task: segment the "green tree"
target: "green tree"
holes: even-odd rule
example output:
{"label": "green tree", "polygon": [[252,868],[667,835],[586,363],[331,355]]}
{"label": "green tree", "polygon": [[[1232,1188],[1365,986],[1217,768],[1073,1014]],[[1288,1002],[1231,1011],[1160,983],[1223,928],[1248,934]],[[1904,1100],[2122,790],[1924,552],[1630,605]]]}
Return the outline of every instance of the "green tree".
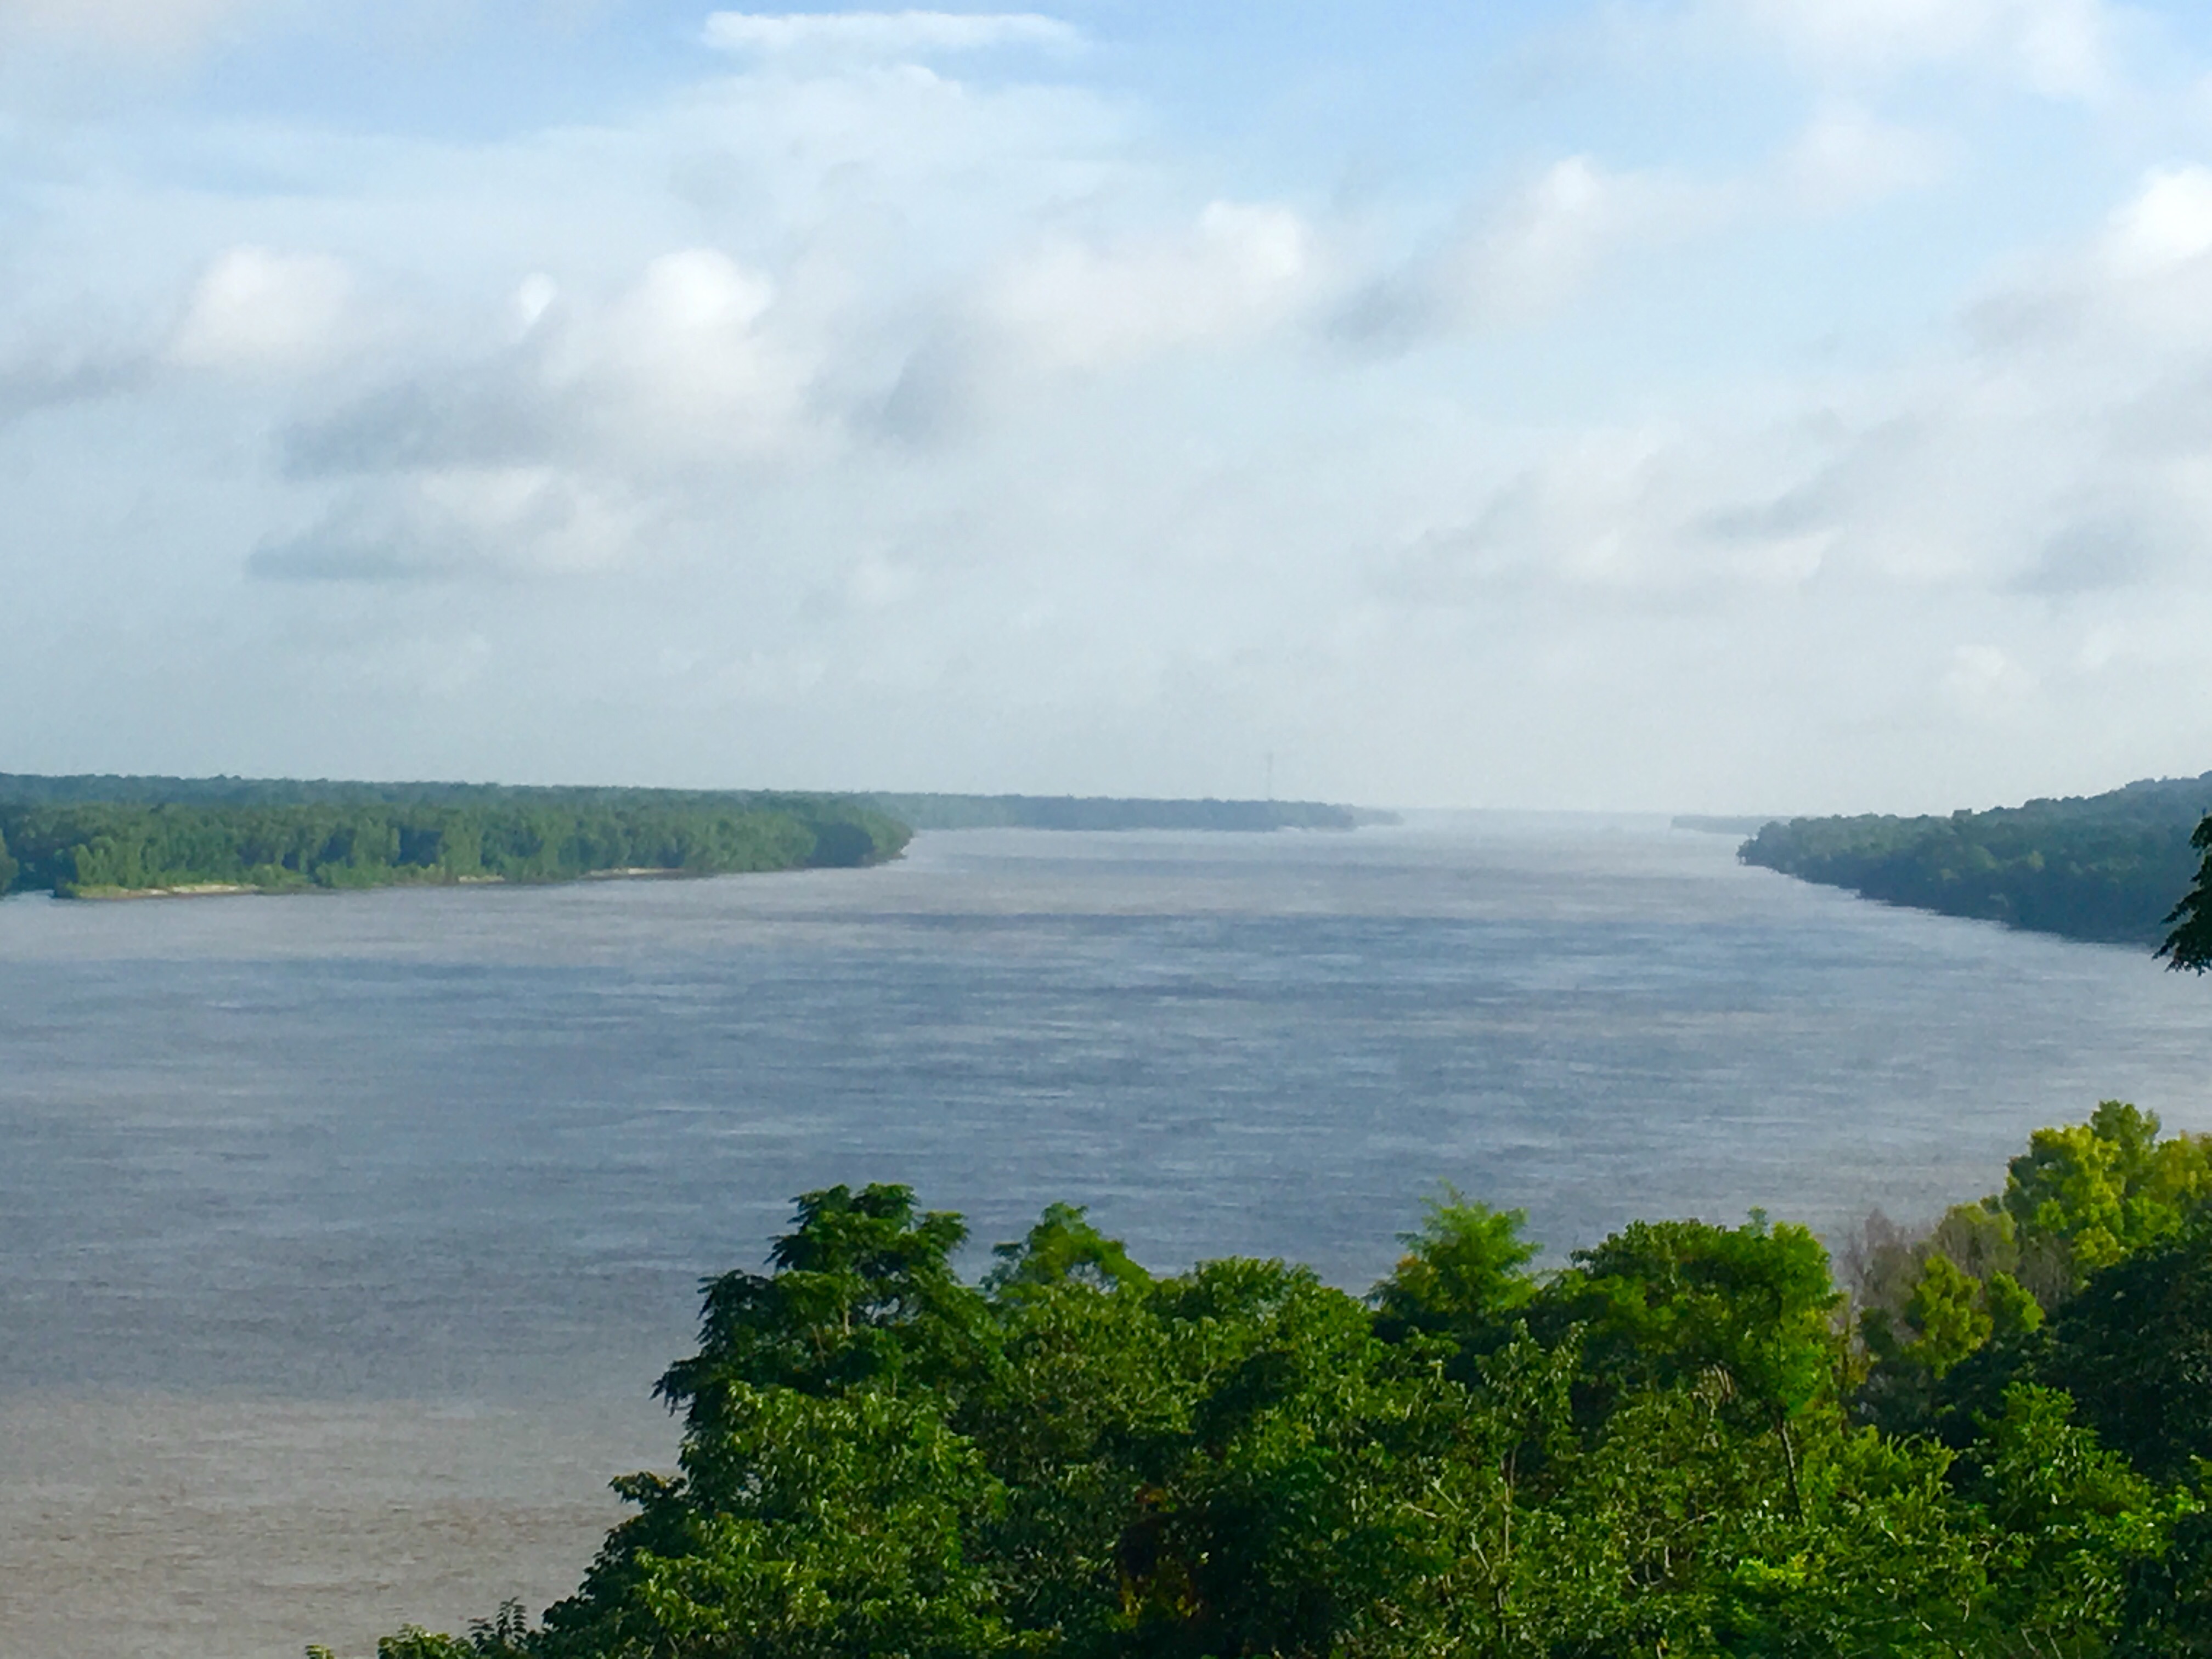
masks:
{"label": "green tree", "polygon": [[1106,1237],[1090,1224],[1084,1207],[1056,1203],[1048,1206],[1022,1242],[1000,1243],[994,1250],[995,1265],[984,1281],[985,1291],[1002,1303],[1016,1303],[1073,1283],[1103,1290],[1142,1288],[1152,1284],[1151,1276],[1131,1259],[1121,1242]]}
{"label": "green tree", "polygon": [[1606,1395],[1640,1383],[1674,1384],[1716,1371],[1725,1380],[1728,1409],[1774,1431],[1787,1466],[1794,1503],[1802,1510],[1795,1425],[1805,1414],[1833,1403],[1838,1346],[1831,1316],[1842,1298],[1832,1282],[1826,1251],[1807,1228],[1787,1223],[1772,1227],[1757,1213],[1744,1227],[1724,1229],[1693,1221],[1634,1223],[1594,1249],[1575,1253],[1572,1267],[1547,1295],[1556,1312],[1587,1326],[1586,1352],[1594,1380]]}
{"label": "green tree", "polygon": [[1954,1489],[1952,1454],[1919,1437],[1894,1441],[1871,1430],[1859,1430],[1827,1442],[1808,1474],[1809,1518],[1799,1524],[1753,1507],[1743,1542],[1716,1595],[1715,1649],[1740,1659],[1824,1659],[1835,1655],[1882,1655],[1887,1659],[1926,1659],[2001,1651],[1987,1616],[1989,1537]]}
{"label": "green tree", "polygon": [[549,1608],[536,1650],[555,1659],[600,1659],[632,1653],[674,1659],[965,1659],[1024,1650],[997,1613],[990,1575],[970,1559],[971,1541],[1005,1499],[972,1446],[945,1427],[933,1404],[868,1389],[824,1399],[787,1387],[736,1387],[725,1393],[713,1428],[687,1436],[678,1480],[631,1477],[617,1487],[641,1512],[613,1533],[576,1596]]}
{"label": "green tree", "polygon": [[2075,1401],[2063,1393],[2020,1383],[2008,1389],[1971,1464],[1966,1492],[1984,1505],[1994,1527],[1990,1619],[2021,1652],[2100,1652],[2118,1631],[2131,1574],[2139,1564],[2160,1556],[2178,1506],[2159,1494],[2124,1458],[2101,1447],[2095,1431],[2075,1423]]}
{"label": "green tree", "polygon": [[1406,1254],[1371,1294],[1386,1335],[1413,1331],[1449,1334],[1462,1342],[1481,1342],[1508,1329],[1511,1319],[1532,1302],[1539,1285],[1528,1269],[1539,1248],[1522,1237],[1528,1216],[1521,1210],[1498,1211],[1466,1200],[1455,1190],[1446,1187],[1441,1198],[1429,1202],[1420,1230],[1399,1236]]}
{"label": "green tree", "polygon": [[1906,1310],[1907,1319],[1917,1334],[1911,1350],[1937,1379],[1983,1345],[1994,1329],[1994,1322],[1986,1307],[1981,1286],[1945,1255],[1932,1255]]}
{"label": "green tree", "polygon": [[[896,1186],[805,1194],[767,1267],[706,1280],[699,1351],[665,1373],[660,1392],[685,1420],[678,1471],[617,1482],[635,1509],[541,1629],[387,1638],[385,1659],[842,1659],[862,1654],[1073,1659],[1597,1659],[2146,1656],[2212,1652],[2212,1534],[2197,1488],[2212,1443],[2212,1226],[2194,1214],[2192,1144],[2160,1141],[2154,1119],[2110,1107],[2081,1133],[2039,1135],[2003,1202],[1959,1207],[1917,1242],[1899,1234],[1884,1304],[1864,1316],[1872,1369],[1848,1346],[1825,1252],[1802,1227],[1637,1222],[1537,1279],[1516,1213],[1440,1200],[1368,1303],[1283,1261],[1220,1261],[1155,1279],[1074,1206],[1053,1206],[971,1285],[951,1266],[966,1228]],[[2069,1248],[2100,1224],[2123,1249],[2050,1319],[2014,1273],[2047,1225]],[[1902,1378],[1919,1389],[1914,1415],[1882,1408]]]}
{"label": "green tree", "polygon": [[2160,1119],[2124,1102],[2101,1102],[2088,1123],[2035,1131],[2027,1152],[2012,1160],[2002,1204],[2025,1233],[2063,1244],[2074,1289],[2094,1271],[2179,1231],[2212,1188],[2212,1158],[2203,1139],[2184,1135],[2160,1140]]}
{"label": "green tree", "polygon": [[2202,1226],[2098,1273],[2053,1322],[2051,1352],[2043,1374],[2073,1395],[2105,1442],[2153,1477],[2172,1480],[2191,1474],[2198,1458],[2212,1458],[2212,1234]]}
{"label": "green tree", "polygon": [[967,1237],[962,1219],[946,1212],[916,1212],[910,1188],[875,1183],[855,1192],[842,1185],[805,1194],[797,1201],[794,1231],[774,1241],[769,1275],[732,1271],[705,1281],[700,1351],[668,1369],[655,1387],[659,1396],[687,1414],[687,1431],[702,1434],[721,1425],[734,1401],[749,1403],[758,1389],[780,1386],[823,1395],[866,1386],[945,1389],[988,1361],[994,1332],[985,1298],[957,1279],[949,1256]]}
{"label": "green tree", "polygon": [[2170,927],[2157,952],[2175,970],[2189,969],[2201,974],[2212,965],[2212,814],[2200,819],[2190,838],[2189,847],[2201,855],[2191,884],[2164,919]]}

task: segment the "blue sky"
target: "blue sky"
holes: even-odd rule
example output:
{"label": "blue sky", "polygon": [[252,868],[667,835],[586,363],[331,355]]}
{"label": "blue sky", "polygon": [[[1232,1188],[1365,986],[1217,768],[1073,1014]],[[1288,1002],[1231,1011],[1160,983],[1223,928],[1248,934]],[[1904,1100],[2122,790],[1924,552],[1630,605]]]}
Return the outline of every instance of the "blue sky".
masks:
{"label": "blue sky", "polygon": [[1182,794],[1281,792],[1405,805],[1741,810],[1945,809],[2212,768],[2212,35],[2200,13],[2072,0],[1706,0],[1589,6],[1084,3],[1033,11],[735,11],[610,0],[0,0],[0,696],[16,714],[0,767]]}

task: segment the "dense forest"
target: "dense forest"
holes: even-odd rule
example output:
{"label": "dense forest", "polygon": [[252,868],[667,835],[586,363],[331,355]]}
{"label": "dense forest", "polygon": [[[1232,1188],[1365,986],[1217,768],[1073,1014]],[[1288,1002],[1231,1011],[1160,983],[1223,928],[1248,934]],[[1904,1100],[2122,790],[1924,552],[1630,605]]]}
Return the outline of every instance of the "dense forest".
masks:
{"label": "dense forest", "polygon": [[270,890],[473,881],[557,881],[613,872],[703,874],[865,865],[898,855],[916,828],[1166,829],[1240,830],[1347,829],[1389,816],[1313,803],[1036,797],[689,791],[605,787],[552,787],[483,784],[0,774],[0,890],[46,890],[65,896],[237,889]]}
{"label": "dense forest", "polygon": [[554,882],[617,871],[705,874],[862,865],[896,856],[918,828],[1015,827],[1064,830],[1346,830],[1390,816],[1314,803],[1042,797],[690,791],[610,787],[549,787],[486,784],[0,774],[0,890],[49,890],[64,897],[244,888],[272,890],[484,880]]}
{"label": "dense forest", "polygon": [[1742,860],[1807,880],[1844,887],[1869,898],[2088,940],[2136,944],[2159,941],[2175,899],[2199,866],[2191,836],[2212,805],[2212,772],[2196,779],[2145,781],[2094,797],[2036,799],[2018,807],[1917,817],[1870,816],[1804,818],[1768,823],[1742,845]]}
{"label": "dense forest", "polygon": [[985,828],[1112,830],[1149,829],[1261,831],[1287,829],[1338,830],[1396,821],[1394,814],[1316,802],[834,792],[792,796],[741,791],[693,791],[626,787],[541,787],[427,781],[399,782],[102,775],[47,775],[0,773],[0,802],[47,805],[112,804],[258,806],[403,805],[486,805],[750,807],[793,799],[841,802],[880,813],[920,830]]}
{"label": "dense forest", "polygon": [[955,1271],[965,1227],[893,1185],[806,1194],[763,1273],[732,1272],[706,1282],[699,1350],[662,1375],[657,1391],[684,1422],[678,1469],[615,1482],[637,1513],[611,1533],[575,1593],[532,1623],[514,1605],[460,1638],[404,1631],[382,1644],[385,1659],[735,1659],[1324,1656],[2172,1656],[2212,1653],[2212,1145],[2110,1102],[2088,1123],[2036,1133],[1998,1192],[1913,1235],[1875,1219],[1832,1268],[1819,1241],[1790,1223],[1640,1222],[1540,1273],[1519,1215],[1444,1196],[1364,1299],[1280,1261],[1224,1260],[1155,1278],[1074,1208],[1055,1205],[975,1283]]}
{"label": "dense forest", "polygon": [[473,804],[23,804],[0,798],[0,872],[10,887],[76,896],[215,889],[277,890],[482,881],[550,882],[614,872],[708,874],[865,865],[897,855],[910,836],[904,823],[848,801],[799,797],[757,798],[749,805],[564,799],[554,791],[520,799]]}

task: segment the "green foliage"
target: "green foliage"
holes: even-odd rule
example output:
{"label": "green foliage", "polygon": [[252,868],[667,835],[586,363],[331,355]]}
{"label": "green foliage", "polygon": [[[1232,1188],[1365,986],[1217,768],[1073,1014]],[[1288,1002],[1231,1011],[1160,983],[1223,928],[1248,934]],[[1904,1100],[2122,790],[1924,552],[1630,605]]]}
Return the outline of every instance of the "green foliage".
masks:
{"label": "green foliage", "polygon": [[2212,1236],[2200,1224],[2181,1236],[2116,1263],[2096,1274],[2052,1322],[2051,1353],[2042,1367],[2045,1376],[2071,1392],[2106,1442],[2154,1477],[2177,1480],[2192,1474],[2197,1459],[2212,1458]]}
{"label": "green foliage", "polygon": [[1532,1302],[1538,1285],[1527,1270],[1538,1248],[1521,1236],[1528,1218],[1522,1210],[1499,1212],[1468,1200],[1448,1187],[1441,1199],[1430,1202],[1421,1230],[1399,1236],[1407,1253],[1371,1294],[1387,1333],[1448,1333],[1464,1341],[1480,1342]]}
{"label": "green foliage", "polygon": [[2180,1136],[2160,1141],[2159,1118],[2124,1102],[2100,1103],[2089,1123],[2036,1131],[2027,1153],[2012,1160],[2002,1203],[2023,1231],[2063,1245],[2075,1285],[2093,1271],[2175,1232],[2212,1188],[2212,1151],[2203,1138]]}
{"label": "green foliage", "polygon": [[538,1650],[552,1656],[662,1653],[714,1655],[718,1659],[867,1659],[888,1654],[945,1659],[1018,1651],[995,1608],[991,1582],[969,1543],[1004,1498],[972,1444],[950,1431],[930,1404],[870,1389],[823,1398],[791,1389],[734,1386],[723,1398],[715,1430],[687,1437],[679,1480],[634,1479],[620,1488],[642,1511],[614,1532],[575,1597],[549,1608]]}
{"label": "green foliage", "polygon": [[910,1188],[878,1183],[854,1193],[842,1185],[799,1199],[793,1231],[774,1241],[770,1275],[734,1271],[705,1281],[700,1352],[671,1367],[656,1385],[657,1395],[686,1414],[692,1436],[714,1434],[747,1408],[760,1388],[790,1389],[819,1395],[868,1383],[896,1388],[914,1370],[917,1384],[944,1381],[974,1361],[988,1336],[981,1296],[957,1281],[949,1256],[967,1237],[963,1222],[945,1212],[916,1213]]}
{"label": "green foliage", "polygon": [[2031,1336],[2043,1327],[2046,1316],[2036,1298],[2009,1273],[2000,1272],[1993,1273],[1983,1285],[1984,1303],[1990,1318],[1991,1334],[2002,1340]]}
{"label": "green foliage", "polygon": [[2212,814],[2198,822],[2190,838],[2190,848],[2201,855],[2189,888],[2163,920],[2171,926],[2157,953],[2166,959],[2172,969],[2203,972],[2212,966]]}
{"label": "green foliage", "polygon": [[1730,1398],[1784,1423],[1803,1413],[1830,1394],[1836,1351],[1830,1315],[1841,1299],[1831,1279],[1826,1250],[1808,1230],[1790,1223],[1771,1227],[1762,1216],[1730,1230],[1691,1221],[1633,1224],[1593,1249],[1576,1252],[1573,1267],[1549,1290],[1547,1299],[1556,1310],[1588,1328],[1587,1346],[1599,1374],[1613,1383],[1679,1384],[1717,1372]]}
{"label": "green foliage", "polygon": [[2212,1190],[2212,1163],[2204,1138],[2184,1135],[2160,1139],[2159,1119],[2124,1102],[2106,1101],[2087,1123],[2035,1131],[2027,1152],[2012,1160],[2004,1192],[1952,1210],[1925,1237],[1910,1238],[1883,1224],[1858,1264],[1859,1337],[1873,1364],[1856,1403],[1862,1417],[1894,1432],[1934,1430],[1962,1444],[1975,1414],[1996,1410],[2002,1389],[2014,1380],[2045,1375],[2052,1361],[2045,1324],[2105,1267],[2135,1257],[2191,1227]]}
{"label": "green foliage", "polygon": [[1907,1306],[1906,1317],[1916,1336],[1905,1352],[1921,1363],[1938,1379],[1981,1346],[1993,1333],[1996,1322],[1985,1304],[1983,1287],[1943,1255],[1931,1256]]}
{"label": "green foliage", "polygon": [[[468,1635],[460,1638],[410,1625],[377,1642],[376,1659],[528,1659],[535,1635],[520,1601],[510,1601],[502,1604],[493,1619],[472,1620]],[[305,1659],[335,1659],[329,1649],[319,1644],[308,1644]]]}
{"label": "green foliage", "polygon": [[710,874],[872,862],[897,854],[908,837],[905,827],[874,813],[804,798],[778,798],[741,807],[622,802],[558,805],[550,797],[526,804],[216,805],[94,804],[54,806],[0,804],[0,831],[21,863],[14,884],[71,896],[222,886],[278,890],[486,880],[552,882],[615,871]]}
{"label": "green foliage", "polygon": [[995,1266],[984,1279],[985,1290],[1006,1303],[1041,1296],[1071,1283],[1088,1284],[1103,1291],[1149,1285],[1152,1277],[1129,1257],[1121,1243],[1106,1237],[1088,1222],[1085,1207],[1051,1204],[1023,1241],[994,1246]]}
{"label": "green foliage", "polygon": [[[1804,818],[1767,823],[1741,846],[1742,860],[1808,880],[1847,888],[1868,898],[2083,939],[2149,945],[2158,940],[2192,871],[2205,872],[2191,848],[2212,849],[2212,841],[2191,842],[2212,799],[2212,773],[2197,779],[2141,781],[2096,797],[2034,800],[2019,807],[1908,818],[1879,816]],[[2212,950],[2212,915],[2198,921],[2190,901],[2182,933]]]}
{"label": "green foliage", "polygon": [[1003,826],[1051,829],[1347,830],[1392,816],[1318,803],[941,795],[825,794],[137,776],[48,777],[0,774],[0,893],[17,888],[71,895],[223,886],[275,890],[477,880],[553,881],[619,870],[703,874],[872,864],[898,855],[915,829]]}
{"label": "green foliage", "polygon": [[[2038,1134],[2002,1199],[1959,1207],[1919,1239],[1886,1234],[1863,1263],[1856,1346],[1819,1241],[1791,1224],[1638,1222],[1540,1277],[1519,1216],[1444,1195],[1366,1304],[1283,1261],[1223,1260],[1155,1279],[1074,1206],[1054,1206],[974,1284],[954,1270],[966,1228],[896,1185],[805,1194],[763,1271],[706,1280],[699,1350],[663,1376],[660,1394],[685,1419],[678,1470],[615,1483],[635,1510],[538,1630],[514,1616],[459,1641],[410,1629],[386,1641],[386,1659],[528,1655],[537,1659],[1660,1659],[1660,1656],[2138,1656],[2212,1652],[2212,1529],[2197,1488],[2212,1428],[2212,1232],[2195,1218],[2196,1143],[2161,1141],[2149,1116],[2108,1104],[2087,1127]],[[2052,1318],[2015,1273],[2048,1246],[2094,1255],[2109,1237],[2118,1258],[2083,1272]]]}
{"label": "green foliage", "polygon": [[744,810],[796,799],[811,800],[851,820],[872,814],[920,830],[1001,827],[1085,830],[1172,830],[1267,831],[1288,829],[1348,830],[1364,823],[1396,823],[1392,813],[1314,802],[897,793],[847,793],[798,797],[731,791],[691,791],[585,787],[553,788],[443,782],[391,782],[88,775],[56,776],[0,773],[0,801],[27,805],[122,805],[243,807],[438,805],[468,807],[678,807],[690,810]]}
{"label": "green foliage", "polygon": [[2007,1389],[2000,1413],[1989,1424],[1965,1489],[1980,1503],[1994,1530],[1991,1615],[2027,1652],[2101,1651],[2101,1639],[2117,1630],[2130,1571],[2162,1553],[2172,1522],[2195,1506],[2185,1495],[2162,1496],[2121,1456],[2102,1448],[2094,1431],[2074,1424],[2075,1401],[2063,1393],[2022,1384]]}
{"label": "green foliage", "polygon": [[2212,1654],[2212,1513],[2200,1501],[2174,1520],[2163,1551],[2136,1561],[2130,1569],[2121,1620],[2122,1632],[2112,1650],[2116,1659],[2204,1659]]}

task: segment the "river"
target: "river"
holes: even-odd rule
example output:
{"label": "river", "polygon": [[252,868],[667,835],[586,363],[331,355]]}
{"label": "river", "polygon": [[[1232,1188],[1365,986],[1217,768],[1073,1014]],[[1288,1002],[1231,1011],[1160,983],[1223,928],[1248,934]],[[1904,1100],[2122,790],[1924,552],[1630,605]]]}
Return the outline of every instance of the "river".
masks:
{"label": "river", "polygon": [[838,1181],[898,1180],[974,1224],[973,1267],[1053,1200],[1078,1201],[1155,1269],[1231,1252],[1289,1255],[1364,1289],[1439,1183],[1527,1211],[1553,1258],[1638,1214],[1736,1219],[1754,1204],[1839,1236],[1875,1204],[1909,1218],[1994,1188],[2030,1128],[2130,1097],[2179,1127],[2212,1130],[2212,985],[2164,973],[2145,955],[1880,907],[1735,864],[1732,842],[1644,817],[1442,816],[1346,835],[931,833],[887,868],[714,879],[77,904],[18,898],[0,905],[0,1656],[295,1656],[308,1639],[358,1653],[404,1616],[449,1625],[514,1594],[538,1606],[572,1584],[608,1520],[607,1475],[670,1461],[673,1434],[645,1389],[688,1342],[699,1275],[758,1262],[793,1193]]}

